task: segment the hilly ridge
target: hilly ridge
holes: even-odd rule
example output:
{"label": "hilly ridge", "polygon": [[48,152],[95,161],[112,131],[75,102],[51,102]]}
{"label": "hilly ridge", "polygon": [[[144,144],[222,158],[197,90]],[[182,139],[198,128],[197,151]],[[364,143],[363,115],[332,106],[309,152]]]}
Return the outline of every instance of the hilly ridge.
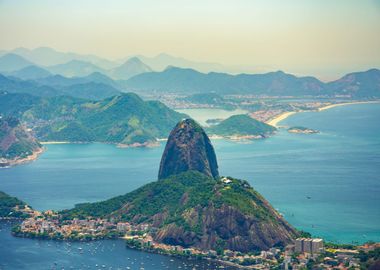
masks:
{"label": "hilly ridge", "polygon": [[[325,83],[312,76],[299,77],[280,71],[257,74],[240,74],[234,75],[216,72],[202,73],[190,67],[198,67],[193,62],[163,54],[155,58],[137,57],[129,58],[124,64],[116,63],[110,68],[100,67],[90,61],[93,57],[80,57],[74,58],[75,54],[69,57],[70,61],[51,66],[39,67],[32,62],[14,53],[6,53],[0,57],[0,71],[4,75],[10,75],[25,79],[37,80],[40,86],[47,86],[58,85],[64,80],[57,75],[71,77],[66,80],[73,79],[72,84],[76,81],[96,82],[106,84],[118,90],[131,91],[149,95],[166,93],[190,95],[202,93],[214,93],[220,95],[250,95],[280,97],[341,97],[357,99],[371,99],[380,97],[380,70],[376,69],[348,74],[337,80]],[[161,65],[161,61],[170,64],[162,71],[154,71],[150,68],[149,63]],[[22,55],[28,55],[32,52],[19,49]],[[56,74],[47,78],[48,72]],[[184,63],[188,63],[188,67],[184,67]],[[31,59],[36,59],[34,55]]]}
{"label": "hilly ridge", "polygon": [[276,128],[272,126],[254,119],[247,115],[234,115],[220,122],[219,124],[209,127],[206,129],[209,134],[213,134],[221,136],[229,137],[234,136],[260,136],[264,137],[271,134],[276,131]]}
{"label": "hilly ridge", "polygon": [[192,69],[186,68],[169,67],[161,72],[150,72],[138,75],[125,82],[124,86],[134,91],[159,93],[163,91],[174,93],[190,94],[197,93],[213,92],[219,94],[243,94],[277,96],[325,96],[346,95],[353,98],[362,97],[380,97],[380,70],[373,69],[363,72],[352,73],[336,81],[328,83],[324,83],[313,77],[299,77],[279,71],[262,74],[244,74],[234,75],[212,72],[205,74]]}
{"label": "hilly ridge", "polygon": [[157,138],[166,137],[171,129],[184,115],[176,112],[170,109],[160,102],[154,101],[143,101],[138,95],[131,93],[118,95],[98,101],[91,101],[65,96],[59,96],[47,98],[37,97],[26,94],[14,94],[4,93],[0,95],[0,114],[7,115],[15,115],[32,127],[40,141],[100,142],[116,143],[129,145],[134,143],[143,144],[155,142]]}

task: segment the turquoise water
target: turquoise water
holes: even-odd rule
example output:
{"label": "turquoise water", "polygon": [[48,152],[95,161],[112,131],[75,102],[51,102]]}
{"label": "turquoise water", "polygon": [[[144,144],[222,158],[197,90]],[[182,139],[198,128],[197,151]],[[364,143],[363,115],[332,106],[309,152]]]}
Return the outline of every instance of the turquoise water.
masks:
{"label": "turquoise water", "polygon": [[175,110],[179,112],[186,114],[194,119],[195,119],[203,126],[207,126],[209,125],[205,122],[209,119],[225,119],[233,115],[246,114],[248,111],[240,109],[231,110],[217,109],[182,109],[180,110]]}
{"label": "turquoise water", "polygon": [[[320,130],[321,134],[290,134],[283,130],[271,138],[247,143],[239,143],[222,140],[213,141],[218,158],[221,174],[246,179],[276,207],[293,226],[329,240],[344,243],[372,241],[380,241],[380,123],[377,119],[380,115],[380,104],[363,104],[338,107],[326,111],[296,114],[283,121],[282,125],[300,125]],[[37,209],[62,209],[71,207],[76,203],[101,200],[125,193],[156,179],[160,159],[164,146],[146,149],[120,149],[112,145],[100,144],[68,145],[48,145],[47,150],[36,162],[8,169],[0,170],[0,189],[28,202]],[[26,250],[36,253],[44,243],[36,240],[20,239],[9,236],[9,230],[6,225],[0,235],[0,258],[11,266],[16,257],[19,266],[4,269],[19,269],[21,265],[36,260],[39,266],[51,266],[54,261],[60,258],[70,261],[72,257],[60,246],[54,246],[48,257],[27,253]],[[80,256],[77,263],[112,262],[106,257],[115,255],[107,245],[123,245],[118,241],[99,241],[105,246],[103,255],[96,259],[90,254]],[[143,256],[121,247],[116,251],[117,256]],[[165,257],[152,255],[156,264],[156,269],[166,269],[157,265],[162,262],[166,265]],[[41,269],[37,267],[29,269]]]}

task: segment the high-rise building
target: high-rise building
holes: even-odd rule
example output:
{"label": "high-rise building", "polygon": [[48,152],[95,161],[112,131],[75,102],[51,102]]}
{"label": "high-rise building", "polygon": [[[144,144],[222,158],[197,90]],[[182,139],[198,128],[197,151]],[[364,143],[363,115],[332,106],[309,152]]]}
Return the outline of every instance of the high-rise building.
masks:
{"label": "high-rise building", "polygon": [[310,253],[314,254],[319,253],[322,251],[323,251],[324,246],[323,244],[323,240],[318,238],[314,239],[308,238],[297,238],[295,242],[295,252],[304,253]]}
{"label": "high-rise building", "polygon": [[318,239],[313,239],[312,242],[312,247],[311,252],[314,253],[318,253],[322,252],[324,248],[323,241],[324,240],[320,239],[316,238]]}

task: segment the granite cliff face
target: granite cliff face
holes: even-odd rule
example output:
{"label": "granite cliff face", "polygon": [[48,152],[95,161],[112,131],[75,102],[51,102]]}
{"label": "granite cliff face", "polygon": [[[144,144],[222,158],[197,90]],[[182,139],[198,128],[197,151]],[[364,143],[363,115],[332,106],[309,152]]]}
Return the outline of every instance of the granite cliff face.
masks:
{"label": "granite cliff face", "polygon": [[179,122],[170,134],[161,160],[158,178],[160,179],[164,179],[172,175],[191,170],[198,171],[210,177],[216,178],[219,176],[216,156],[212,145],[208,137],[202,127],[193,120],[191,119],[186,119]]}

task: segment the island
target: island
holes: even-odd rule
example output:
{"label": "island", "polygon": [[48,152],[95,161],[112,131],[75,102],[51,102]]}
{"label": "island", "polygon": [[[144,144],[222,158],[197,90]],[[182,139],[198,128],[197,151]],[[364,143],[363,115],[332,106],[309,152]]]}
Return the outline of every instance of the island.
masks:
{"label": "island", "polygon": [[314,134],[319,133],[319,131],[314,129],[304,127],[300,126],[294,126],[296,127],[291,127],[286,130],[290,133],[294,133],[309,134]]}
{"label": "island", "polygon": [[33,135],[17,118],[11,117],[4,117],[0,116],[0,167],[7,167],[31,161],[36,159],[38,155],[42,153],[43,149],[42,145],[38,141]]}
{"label": "island", "polygon": [[235,140],[250,139],[256,139],[265,138],[273,134],[277,129],[270,125],[255,119],[245,114],[239,115],[234,115],[220,122],[220,123],[207,128],[206,130],[212,138],[219,137]]}

